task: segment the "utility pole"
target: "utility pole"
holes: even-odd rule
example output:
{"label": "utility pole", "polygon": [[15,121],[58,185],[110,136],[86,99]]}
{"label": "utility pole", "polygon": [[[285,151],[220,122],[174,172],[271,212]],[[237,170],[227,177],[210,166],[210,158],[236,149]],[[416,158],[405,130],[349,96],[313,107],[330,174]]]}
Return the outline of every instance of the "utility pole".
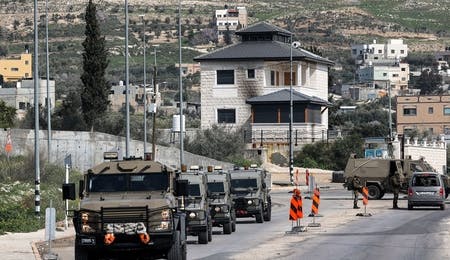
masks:
{"label": "utility pole", "polygon": [[48,35],[48,0],[46,0],[46,81],[47,99],[46,97],[47,103],[47,111],[48,139],[47,149],[48,151],[47,160],[50,164],[51,152],[51,101],[50,96],[49,75],[49,56]]}
{"label": "utility pole", "polygon": [[40,88],[39,86],[40,80],[39,75],[38,56],[38,25],[37,27],[38,19],[38,7],[37,0],[34,0],[34,71],[33,75],[34,81],[34,101],[35,123],[35,150],[34,154],[35,166],[35,214],[39,219],[40,215],[40,174],[39,151],[39,92]]}
{"label": "utility pole", "polygon": [[152,100],[154,107],[152,121],[153,119],[152,126],[152,157],[155,162],[156,156],[156,143],[155,145],[156,139],[156,135],[155,137],[156,129],[156,104],[157,86],[156,88],[157,80],[156,82],[157,74],[157,67],[156,58],[157,52],[156,47],[157,49],[158,45],[154,45],[154,66],[153,85],[153,95]]}
{"label": "utility pole", "polygon": [[183,151],[184,149],[183,138],[183,133],[184,129],[183,124],[183,99],[182,78],[182,61],[181,36],[182,38],[181,29],[181,0],[179,0],[178,5],[179,3],[178,10],[178,24],[179,56],[179,84],[180,106],[180,111],[179,109],[180,117],[180,169],[184,168],[183,167],[184,159]]}
{"label": "utility pole", "polygon": [[128,44],[128,24],[129,20],[128,15],[128,2],[129,1],[125,0],[125,51],[125,56],[126,78],[126,88],[125,86],[126,92],[125,100],[126,112],[126,158],[129,158],[129,152],[130,132],[130,118],[129,97],[129,62],[128,55],[129,57]]}
{"label": "utility pole", "polygon": [[144,109],[144,158],[147,151],[146,147],[147,145],[147,109],[146,80],[146,40],[145,35],[146,29],[146,25],[145,18],[144,20],[145,15],[139,15],[142,19],[143,25],[143,85],[144,95],[143,93],[144,105],[143,103]]}

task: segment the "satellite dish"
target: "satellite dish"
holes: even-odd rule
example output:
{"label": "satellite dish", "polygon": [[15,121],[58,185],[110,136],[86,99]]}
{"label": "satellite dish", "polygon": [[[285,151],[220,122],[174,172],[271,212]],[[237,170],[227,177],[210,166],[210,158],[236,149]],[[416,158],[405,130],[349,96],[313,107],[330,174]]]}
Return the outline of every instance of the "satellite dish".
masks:
{"label": "satellite dish", "polygon": [[292,47],[295,48],[299,48],[301,46],[300,42],[296,41],[292,42]]}

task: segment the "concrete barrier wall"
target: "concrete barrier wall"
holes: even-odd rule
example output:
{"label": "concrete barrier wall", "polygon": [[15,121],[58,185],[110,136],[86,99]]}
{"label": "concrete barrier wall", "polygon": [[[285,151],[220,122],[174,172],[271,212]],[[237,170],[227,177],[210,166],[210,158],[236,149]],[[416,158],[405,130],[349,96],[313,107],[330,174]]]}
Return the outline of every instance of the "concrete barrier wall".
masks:
{"label": "concrete barrier wall", "polygon": [[[50,162],[57,164],[64,165],[64,160],[67,155],[71,154],[72,163],[72,167],[83,172],[95,165],[103,162],[103,153],[106,151],[119,151],[120,155],[125,157],[126,141],[124,137],[116,136],[103,133],[93,132],[67,131],[51,131],[51,151]],[[13,148],[11,155],[17,155],[34,156],[35,143],[34,130],[26,129],[11,129],[11,137]],[[157,145],[156,150],[156,160],[164,164],[177,168],[179,168],[180,160],[180,150],[176,148]],[[184,151],[184,164],[188,165],[201,165],[205,167],[209,165],[221,165],[224,169],[228,169],[232,168],[232,164],[219,161]],[[42,161],[47,161],[48,155],[48,148],[47,150],[48,138],[47,131],[41,130],[39,133],[39,143],[40,157]],[[129,146],[129,156],[134,156],[139,157],[144,155],[144,142],[130,139]],[[0,130],[1,154],[5,154],[5,146],[8,132],[5,130]],[[147,152],[151,152],[152,148],[152,144],[147,142]]]}

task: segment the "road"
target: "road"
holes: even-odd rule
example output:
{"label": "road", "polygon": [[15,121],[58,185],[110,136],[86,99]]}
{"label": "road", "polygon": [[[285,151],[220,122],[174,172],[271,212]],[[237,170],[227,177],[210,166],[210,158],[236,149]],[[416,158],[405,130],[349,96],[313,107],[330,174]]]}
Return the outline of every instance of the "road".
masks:
{"label": "road", "polygon": [[[400,200],[399,205],[402,209],[398,210],[392,210],[392,195],[382,200],[370,201],[365,213],[372,213],[371,217],[360,217],[355,214],[364,212],[364,208],[358,209],[352,209],[351,193],[336,185],[330,189],[321,189],[321,201],[318,212],[323,216],[314,218],[308,217],[311,206],[311,200],[305,198],[307,194],[303,194],[303,209],[305,217],[301,220],[300,224],[306,227],[306,232],[287,234],[292,228],[292,223],[288,219],[288,208],[291,195],[288,188],[279,188],[272,191],[273,210],[272,215],[272,221],[259,224],[250,218],[238,219],[237,231],[230,235],[223,235],[220,228],[214,228],[213,234],[213,241],[206,245],[198,245],[195,237],[188,236],[188,259],[312,259],[316,260],[327,259],[450,259],[449,231],[450,227],[450,210],[441,211],[437,208],[421,208],[411,211],[406,210],[406,200]],[[73,247],[54,248],[62,260],[73,259]],[[319,223],[321,227],[308,227],[311,222]]]}

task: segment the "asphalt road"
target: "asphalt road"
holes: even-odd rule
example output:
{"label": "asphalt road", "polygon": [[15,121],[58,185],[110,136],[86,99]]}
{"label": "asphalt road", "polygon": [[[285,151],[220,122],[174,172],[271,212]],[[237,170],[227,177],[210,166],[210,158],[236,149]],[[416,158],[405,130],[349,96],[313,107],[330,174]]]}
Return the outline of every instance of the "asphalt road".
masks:
{"label": "asphalt road", "polygon": [[[312,259],[316,260],[329,259],[450,259],[449,229],[450,221],[450,210],[441,211],[437,208],[421,208],[410,211],[406,210],[406,200],[401,200],[399,204],[402,209],[398,210],[391,209],[392,205],[391,195],[382,200],[370,201],[366,209],[352,209],[353,204],[350,192],[343,189],[338,185],[329,188],[321,188],[321,201],[318,212],[323,216],[314,218],[308,216],[311,206],[311,199],[304,199],[308,194],[303,194],[303,208],[305,217],[299,223],[305,228],[306,232],[291,233],[293,222],[288,220],[288,210],[291,188],[279,188],[272,191],[273,210],[272,215],[272,221],[259,224],[250,218],[238,219],[237,231],[229,235],[223,235],[220,228],[213,228],[213,241],[206,245],[198,245],[196,237],[188,236],[188,259]],[[59,259],[73,259],[73,247],[61,247],[53,249],[59,255]],[[359,217],[355,214],[365,212],[373,215],[369,217]],[[320,224],[320,227],[308,227],[312,222]]]}

